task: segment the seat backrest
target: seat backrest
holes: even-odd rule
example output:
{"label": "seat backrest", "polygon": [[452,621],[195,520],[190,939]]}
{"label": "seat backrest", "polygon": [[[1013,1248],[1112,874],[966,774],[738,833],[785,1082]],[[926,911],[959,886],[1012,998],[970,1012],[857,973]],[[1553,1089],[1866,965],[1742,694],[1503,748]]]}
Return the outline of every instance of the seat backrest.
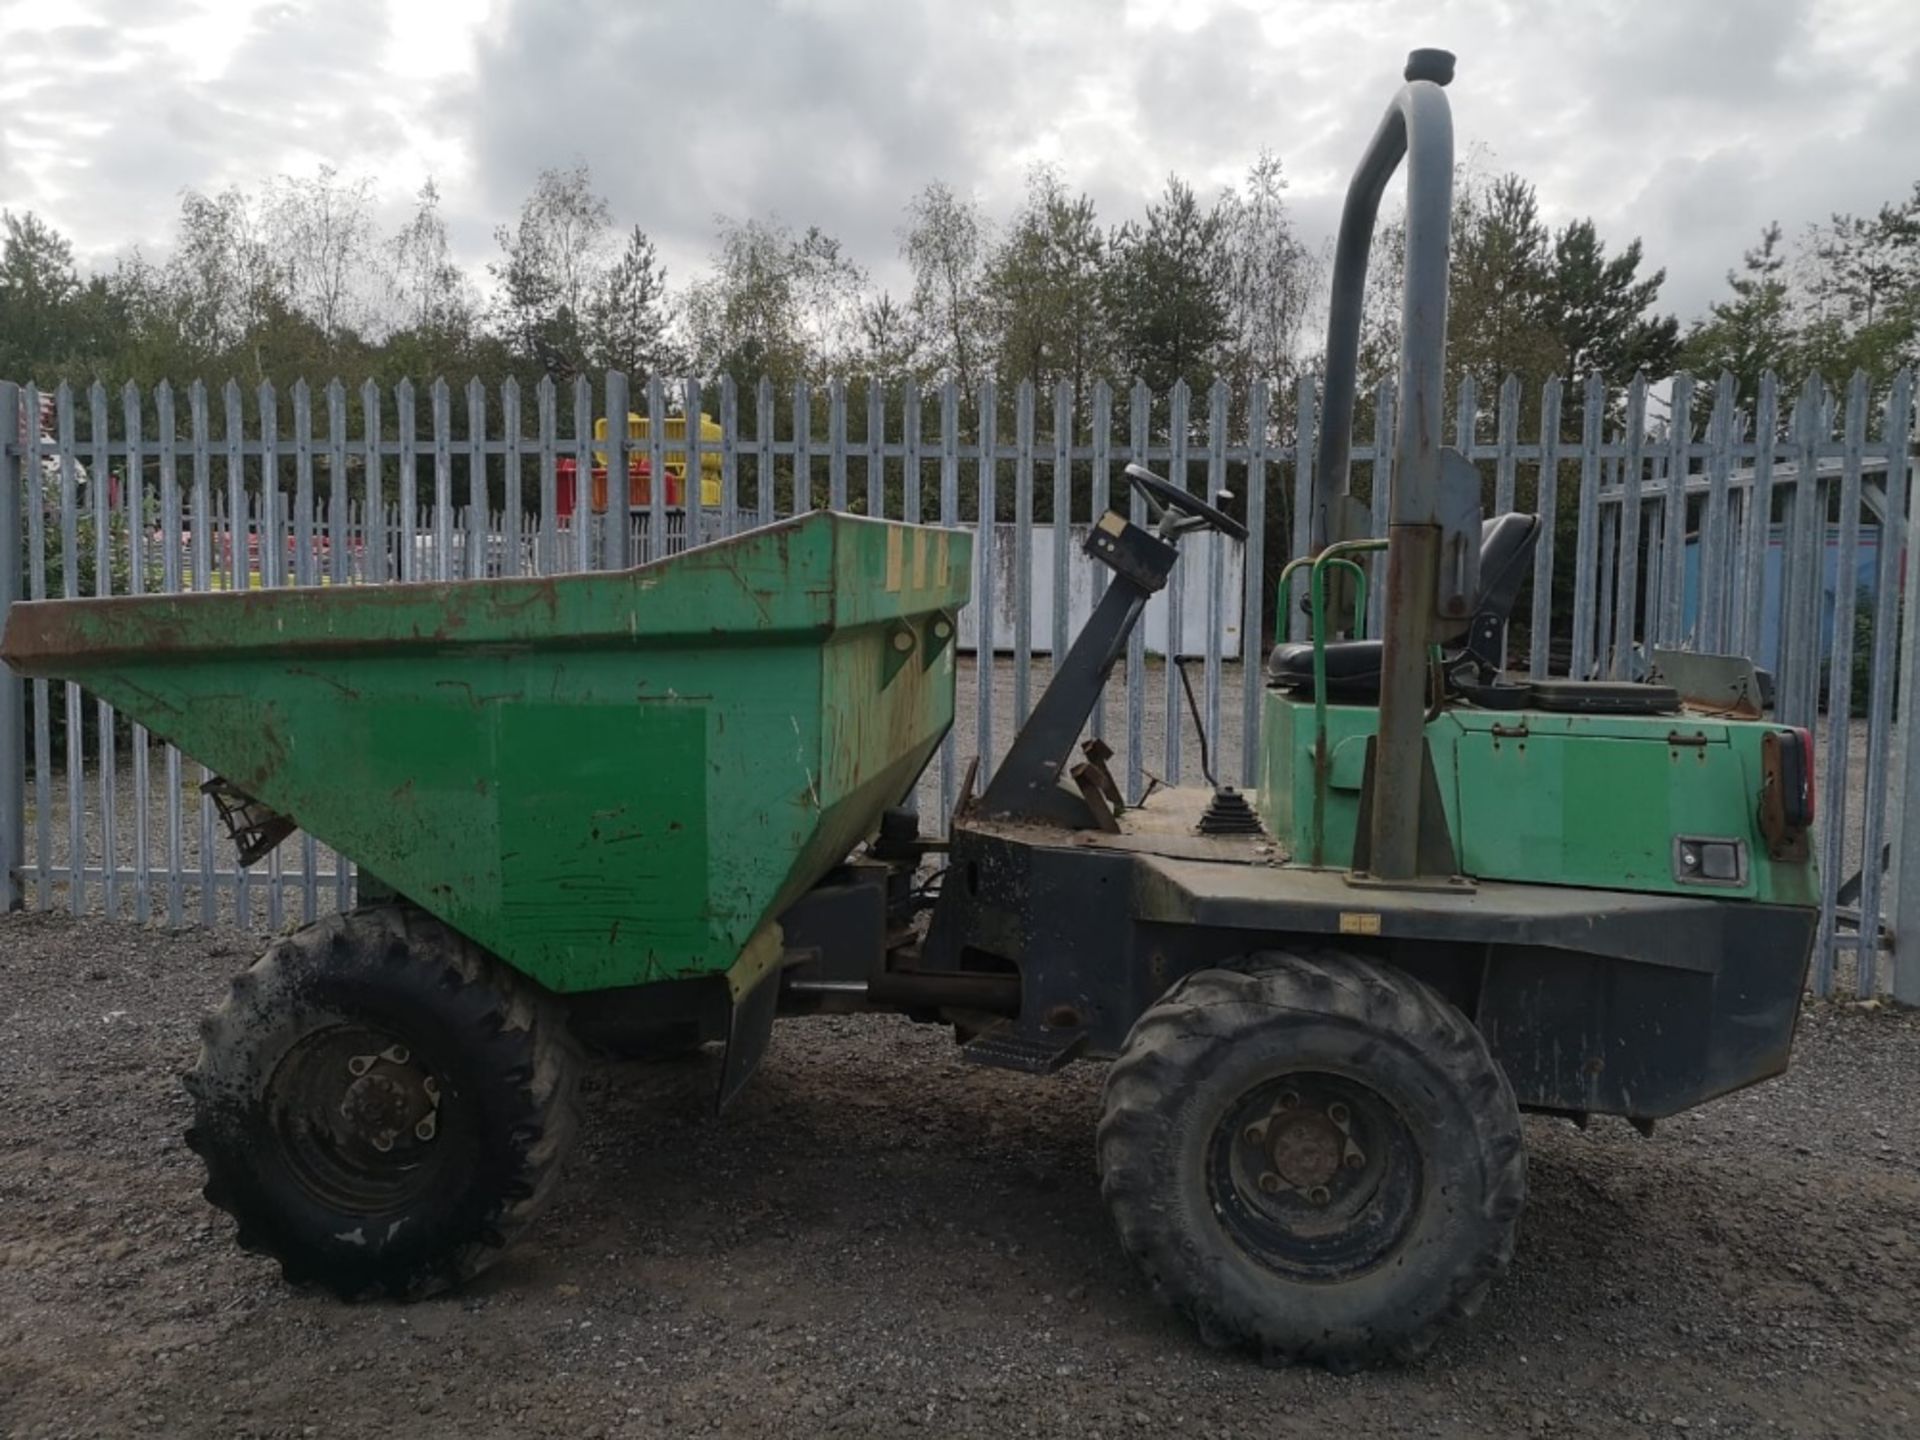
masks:
{"label": "seat backrest", "polygon": [[1483,522],[1479,575],[1480,587],[1460,655],[1472,661],[1483,679],[1490,682],[1503,664],[1504,637],[1508,618],[1520,590],[1532,570],[1535,554],[1534,541],[1540,526],[1537,515],[1508,512]]}
{"label": "seat backrest", "polygon": [[1519,590],[1531,573],[1535,556],[1534,542],[1541,522],[1535,514],[1507,513],[1483,521],[1479,575],[1480,588],[1474,609],[1475,618],[1491,616],[1504,624],[1516,601]]}

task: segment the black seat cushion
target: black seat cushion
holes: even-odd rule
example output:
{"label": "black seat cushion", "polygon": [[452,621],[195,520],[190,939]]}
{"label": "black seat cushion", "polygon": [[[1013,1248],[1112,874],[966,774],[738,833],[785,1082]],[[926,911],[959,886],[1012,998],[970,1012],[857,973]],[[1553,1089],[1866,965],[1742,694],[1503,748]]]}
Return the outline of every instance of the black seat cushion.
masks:
{"label": "black seat cushion", "polygon": [[[1539,519],[1532,514],[1506,513],[1483,522],[1480,561],[1480,588],[1466,646],[1472,654],[1482,629],[1496,647],[1519,590],[1532,569]],[[1329,699],[1378,704],[1383,645],[1379,640],[1330,641],[1326,646]],[[1267,662],[1268,683],[1277,688],[1311,694],[1313,683],[1312,645],[1304,642],[1282,642],[1273,648]]]}
{"label": "black seat cushion", "polygon": [[[1380,640],[1332,641],[1325,646],[1328,697],[1377,702],[1384,646]],[[1311,642],[1284,642],[1275,646],[1267,659],[1268,682],[1280,688],[1311,691],[1314,677],[1313,648]]]}

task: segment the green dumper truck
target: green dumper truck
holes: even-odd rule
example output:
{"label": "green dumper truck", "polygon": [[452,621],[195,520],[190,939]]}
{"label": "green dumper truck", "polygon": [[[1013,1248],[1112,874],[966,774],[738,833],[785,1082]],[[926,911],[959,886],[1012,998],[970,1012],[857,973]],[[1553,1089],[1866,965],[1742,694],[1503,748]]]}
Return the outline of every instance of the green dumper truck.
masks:
{"label": "green dumper truck", "polygon": [[[1786,1067],[1815,927],[1808,736],[1724,704],[1751,668],[1727,659],[1713,714],[1664,686],[1518,681],[1500,672],[1505,622],[1538,545],[1533,516],[1480,517],[1479,475],[1439,435],[1451,179],[1450,55],[1417,52],[1352,184],[1338,243],[1309,561],[1297,564],[1314,638],[1267,657],[1257,791],[1163,789],[1129,804],[1084,728],[1130,635],[1195,529],[1242,533],[1229,504],[1131,467],[1150,522],[1100,517],[1085,549],[1110,574],[1095,611],[987,782],[965,785],[948,835],[924,837],[904,802],[954,718],[956,632],[973,560],[966,533],[815,512],[625,572],[489,581],[16,604],[0,648],[20,673],[75,681],[218,772],[218,800],[245,858],[303,829],[357,862],[357,907],[275,941],[205,1024],[190,1086],[208,1199],[235,1217],[240,1243],[346,1298],[431,1295],[482,1270],[540,1209],[577,1128],[574,1086],[585,1052],[645,1053],[722,1041],[718,1102],[747,1083],[781,1015],[877,1010],[953,1027],[970,1062],[1044,1075],[1076,1060],[1109,1060],[1096,1142],[1103,1192],[1124,1246],[1209,1342],[1343,1368],[1420,1354],[1447,1323],[1470,1315],[1509,1260],[1526,1190],[1520,1112],[1657,1120]],[[1344,486],[1364,280],[1377,204],[1403,158],[1409,174],[1403,380],[1388,536],[1368,537]],[[1367,604],[1356,555],[1385,549],[1381,642],[1352,639]]]}

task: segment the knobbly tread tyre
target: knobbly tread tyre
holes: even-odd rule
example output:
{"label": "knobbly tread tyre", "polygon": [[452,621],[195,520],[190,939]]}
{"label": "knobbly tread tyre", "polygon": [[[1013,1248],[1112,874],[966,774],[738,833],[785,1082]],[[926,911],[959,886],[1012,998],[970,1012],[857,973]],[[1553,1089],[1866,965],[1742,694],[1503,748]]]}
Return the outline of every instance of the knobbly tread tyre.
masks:
{"label": "knobbly tread tyre", "polygon": [[[1430,986],[1360,955],[1317,949],[1257,954],[1229,969],[1206,969],[1187,976],[1139,1018],[1105,1080],[1097,1142],[1102,1191],[1124,1248],[1142,1267],[1157,1298],[1188,1315],[1209,1345],[1253,1349],[1269,1362],[1313,1361],[1343,1371],[1421,1356],[1448,1324],[1471,1317],[1509,1263],[1525,1195],[1525,1157],[1512,1089],[1472,1023]],[[1214,1125],[1244,1090],[1208,1095],[1209,1081],[1258,1062],[1250,1047],[1268,1047],[1278,1071],[1286,1068],[1290,1036],[1312,1047],[1371,1036],[1393,1074],[1425,1073],[1446,1092],[1438,1106],[1462,1122],[1414,1128],[1423,1164],[1468,1177],[1470,1194],[1426,1193],[1400,1251],[1373,1271],[1327,1285],[1300,1283],[1267,1270],[1231,1237],[1218,1217],[1203,1164],[1182,1162],[1205,1156]]]}
{"label": "knobbly tread tyre", "polygon": [[[389,904],[331,915],[273,942],[251,968],[236,978],[224,1003],[201,1022],[199,1060],[182,1078],[196,1110],[186,1141],[206,1165],[205,1199],[234,1217],[240,1247],[278,1260],[289,1283],[325,1288],[343,1299],[420,1299],[460,1285],[486,1269],[549,1202],[579,1125],[575,1091],[581,1062],[559,1001],[441,922],[407,905]],[[470,1168],[456,1172],[379,1237],[347,1243],[355,1222],[303,1187],[271,1138],[268,1095],[277,1065],[301,1040],[344,1015],[409,1033],[409,1042],[434,1055],[434,1072],[470,1127],[463,1141],[475,1147]]]}

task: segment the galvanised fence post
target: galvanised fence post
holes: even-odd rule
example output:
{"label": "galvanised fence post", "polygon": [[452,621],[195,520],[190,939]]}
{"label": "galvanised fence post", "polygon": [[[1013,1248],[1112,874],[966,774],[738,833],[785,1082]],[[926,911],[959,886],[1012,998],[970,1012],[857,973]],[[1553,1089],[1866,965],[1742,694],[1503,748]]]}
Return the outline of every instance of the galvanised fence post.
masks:
{"label": "galvanised fence post", "polygon": [[[8,667],[0,666],[0,906],[9,911],[21,908],[24,900],[21,874],[25,851],[25,775],[26,743],[23,681]],[[0,509],[0,627],[4,626],[12,604],[22,596],[24,475],[21,461],[24,426],[19,387],[13,382],[0,382]]]}

